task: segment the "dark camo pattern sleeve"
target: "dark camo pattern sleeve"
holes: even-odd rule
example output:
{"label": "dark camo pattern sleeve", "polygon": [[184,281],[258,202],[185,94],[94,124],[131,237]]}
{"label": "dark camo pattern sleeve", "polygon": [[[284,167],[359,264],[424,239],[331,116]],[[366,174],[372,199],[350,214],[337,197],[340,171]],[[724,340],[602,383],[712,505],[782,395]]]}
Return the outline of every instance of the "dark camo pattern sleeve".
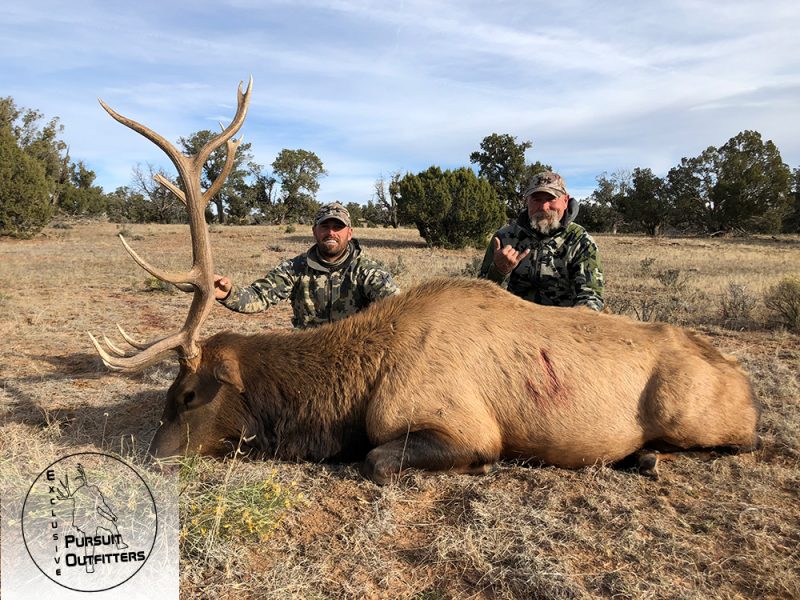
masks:
{"label": "dark camo pattern sleeve", "polygon": [[297,267],[298,258],[287,260],[281,263],[262,278],[257,280],[247,287],[234,286],[228,297],[220,302],[229,309],[242,313],[251,313],[262,312],[281,301],[288,299],[298,278]]}

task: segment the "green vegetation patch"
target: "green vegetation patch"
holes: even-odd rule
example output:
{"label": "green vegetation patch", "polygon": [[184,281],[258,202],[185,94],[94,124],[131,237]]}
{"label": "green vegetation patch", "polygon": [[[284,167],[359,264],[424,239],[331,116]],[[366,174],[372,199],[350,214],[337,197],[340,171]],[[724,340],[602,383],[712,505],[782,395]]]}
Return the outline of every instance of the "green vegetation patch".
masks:
{"label": "green vegetation patch", "polygon": [[283,485],[273,479],[275,471],[271,471],[266,478],[258,476],[258,471],[251,468],[235,469],[243,463],[234,459],[228,460],[226,472],[220,473],[220,462],[191,457],[181,463],[180,470],[181,492],[179,506],[181,526],[180,535],[182,554],[192,556],[209,556],[219,544],[229,541],[251,541],[256,542],[265,540],[280,522],[283,514],[292,507],[304,501],[303,495],[297,491],[294,483]]}

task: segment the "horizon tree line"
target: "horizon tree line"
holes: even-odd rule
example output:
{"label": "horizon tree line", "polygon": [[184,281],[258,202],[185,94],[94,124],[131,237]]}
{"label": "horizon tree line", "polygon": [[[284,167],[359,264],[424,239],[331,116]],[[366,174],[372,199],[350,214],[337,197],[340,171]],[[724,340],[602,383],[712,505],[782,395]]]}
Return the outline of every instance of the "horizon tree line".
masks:
{"label": "horizon tree line", "polygon": [[[756,131],[744,130],[719,147],[710,146],[696,157],[685,157],[662,178],[644,166],[597,175],[597,188],[582,202],[577,221],[593,232],[668,233],[712,234],[733,231],[767,233],[800,233],[800,167],[793,170],[784,163],[776,145]],[[111,221],[173,223],[186,221],[181,203],[152,177],[170,177],[150,163],[134,165],[130,184],[106,194],[95,182],[97,176],[83,161],[71,159],[58,116],[47,120],[40,111],[18,107],[12,97],[0,98],[0,235],[27,236],[35,234],[58,214],[93,217],[104,215]],[[429,244],[458,247],[469,243],[478,245],[506,219],[513,219],[524,207],[522,192],[532,174],[553,167],[538,160],[528,163],[525,154],[534,144],[509,134],[491,133],[468,158],[473,167],[445,170],[435,165],[418,173],[379,174],[368,203],[346,202],[356,225],[386,226],[416,225]],[[232,224],[309,222],[320,205],[315,197],[327,172],[321,159],[312,150],[283,148],[267,170],[254,160],[251,142],[239,146],[232,172],[207,212],[207,221]],[[191,154],[214,134],[206,129],[178,139],[178,148]],[[224,147],[212,154],[203,169],[203,181],[214,181],[225,162]]]}

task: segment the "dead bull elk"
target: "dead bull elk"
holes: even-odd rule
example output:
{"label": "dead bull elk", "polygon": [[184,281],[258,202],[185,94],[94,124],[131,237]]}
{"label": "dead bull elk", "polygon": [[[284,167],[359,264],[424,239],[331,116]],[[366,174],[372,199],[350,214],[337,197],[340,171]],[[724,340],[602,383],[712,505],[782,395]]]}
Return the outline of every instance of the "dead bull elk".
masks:
{"label": "dead bull elk", "polygon": [[234,121],[194,157],[186,157],[160,136],[104,106],[114,118],[158,144],[174,161],[187,192],[161,181],[183,200],[189,211],[194,263],[186,274],[164,273],[146,263],[125,245],[137,263],[154,276],[195,289],[191,310],[182,331],[147,345],[135,344],[142,352],[128,357],[109,343],[111,354],[92,338],[105,364],[112,369],[139,370],[177,348],[181,370],[169,390],[161,423],[150,449],[158,457],[195,453],[223,456],[239,445],[252,454],[290,460],[344,457],[369,448],[363,472],[377,482],[386,482],[405,468],[481,473],[501,458],[525,458],[568,468],[621,459],[652,443],[682,448],[727,446],[753,448],[759,412],[748,379],[739,366],[694,333],[662,324],[648,324],[586,310],[545,307],[523,301],[489,282],[463,279],[433,279],[344,320],[314,330],[243,335],[227,331],[198,342],[198,331],[214,301],[210,244],[203,214],[210,197],[220,188],[225,173],[202,193],[199,182],[202,165],[214,149],[227,142],[229,167],[237,144],[230,140],[244,120],[251,87],[242,93],[240,85],[238,108]]}

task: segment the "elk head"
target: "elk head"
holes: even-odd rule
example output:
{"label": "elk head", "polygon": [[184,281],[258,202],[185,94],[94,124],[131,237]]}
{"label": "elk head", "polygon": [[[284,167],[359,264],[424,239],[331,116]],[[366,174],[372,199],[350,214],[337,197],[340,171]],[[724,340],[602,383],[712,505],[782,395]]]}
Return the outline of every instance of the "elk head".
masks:
{"label": "elk head", "polygon": [[248,433],[256,429],[252,413],[248,410],[244,395],[245,389],[240,370],[240,363],[237,351],[242,337],[232,332],[221,332],[201,342],[201,353],[197,360],[181,361],[179,375],[168,390],[161,424],[150,446],[150,453],[157,457],[181,456],[188,454],[199,454],[215,456],[227,455],[238,448],[247,447]]}
{"label": "elk head", "polygon": [[[180,330],[147,343],[137,342],[117,325],[126,342],[139,351],[130,355],[119,349],[104,336],[108,351],[89,333],[90,337],[104,364],[112,370],[132,372],[140,370],[177,350],[181,369],[168,394],[168,403],[161,423],[166,423],[176,418],[170,411],[170,399],[179,396],[185,402],[189,388],[195,389],[194,397],[206,396],[204,403],[213,402],[214,390],[224,384],[208,384],[206,369],[200,367],[209,362],[203,360],[203,348],[199,340],[199,332],[215,301],[213,274],[214,270],[208,230],[205,220],[205,209],[211,199],[220,189],[233,168],[235,153],[242,139],[232,139],[244,123],[252,88],[252,76],[244,92],[240,82],[236,114],[231,123],[193,155],[188,156],[180,152],[165,138],[137,122],[120,115],[100,100],[100,104],[114,119],[147,138],[164,151],[175,165],[183,185],[183,190],[158,174],[155,180],[181,200],[188,212],[193,258],[191,267],[187,272],[179,273],[167,272],[152,266],[135,252],[120,234],[122,243],[135,262],[153,276],[194,294],[187,318]],[[206,190],[202,190],[201,177],[203,166],[211,154],[225,143],[227,148],[226,162],[220,175]],[[166,443],[167,450],[186,450],[186,445]],[[212,377],[222,371],[212,368],[210,372]]]}

